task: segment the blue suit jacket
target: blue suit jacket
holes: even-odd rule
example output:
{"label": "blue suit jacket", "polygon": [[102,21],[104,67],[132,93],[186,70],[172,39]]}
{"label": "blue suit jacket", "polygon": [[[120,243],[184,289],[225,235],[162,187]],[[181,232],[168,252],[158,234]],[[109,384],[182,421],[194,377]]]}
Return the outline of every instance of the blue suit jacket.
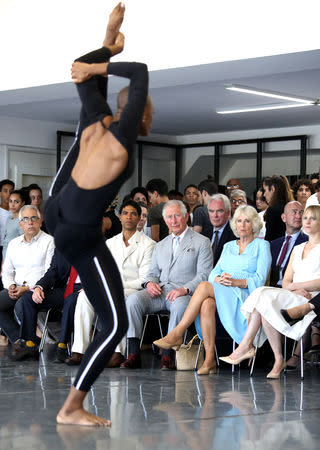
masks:
{"label": "blue suit jacket", "polygon": [[[270,248],[272,257],[270,283],[272,286],[276,286],[279,279],[279,272],[276,265],[277,260],[282,246],[286,236],[284,236],[274,240],[270,242]],[[301,231],[295,242],[294,246],[298,245],[304,242],[308,241],[308,236]],[[287,259],[283,272],[284,273],[287,267],[291,254],[293,247]]]}
{"label": "blue suit jacket", "polygon": [[36,284],[41,286],[46,294],[50,289],[63,288],[66,286],[70,274],[71,266],[70,264],[59,251],[55,249],[50,266],[47,271],[44,275]]}

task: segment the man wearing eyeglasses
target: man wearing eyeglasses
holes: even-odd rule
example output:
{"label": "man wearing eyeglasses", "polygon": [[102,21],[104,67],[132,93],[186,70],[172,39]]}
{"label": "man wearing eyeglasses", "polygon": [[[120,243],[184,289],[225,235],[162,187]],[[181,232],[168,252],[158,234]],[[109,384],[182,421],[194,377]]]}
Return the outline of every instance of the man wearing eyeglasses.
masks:
{"label": "man wearing eyeglasses", "polygon": [[2,277],[4,288],[0,293],[0,327],[6,335],[12,344],[19,338],[19,326],[15,320],[13,311],[16,302],[25,292],[29,291],[44,274],[50,265],[54,250],[54,242],[53,237],[40,230],[41,224],[41,215],[38,209],[32,205],[26,205],[21,208],[19,215],[20,226],[23,230],[24,234],[10,241],[8,246],[6,255],[3,266]]}

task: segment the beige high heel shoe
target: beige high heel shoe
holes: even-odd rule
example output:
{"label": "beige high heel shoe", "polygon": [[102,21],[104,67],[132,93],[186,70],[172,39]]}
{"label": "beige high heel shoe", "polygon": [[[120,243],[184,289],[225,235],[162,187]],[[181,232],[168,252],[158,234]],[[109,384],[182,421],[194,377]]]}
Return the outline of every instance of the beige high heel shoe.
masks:
{"label": "beige high heel shoe", "polygon": [[271,371],[267,376],[268,379],[278,379],[280,378],[280,374],[282,373],[286,366],[286,362],[284,361],[282,364],[282,365],[279,372],[275,372]]}
{"label": "beige high heel shoe", "polygon": [[219,357],[219,359],[227,363],[232,365],[236,365],[240,364],[243,360],[249,359],[248,365],[250,365],[255,353],[255,349],[253,348],[246,353],[240,357],[236,359],[234,359],[229,356],[223,357]]}
{"label": "beige high heel shoe", "polygon": [[199,375],[203,375],[216,374],[217,369],[216,364],[215,362],[214,365],[210,367],[202,367],[198,369],[197,374]]}
{"label": "beige high heel shoe", "polygon": [[160,348],[167,350],[172,349],[176,351],[179,351],[180,347],[182,344],[182,340],[175,344],[170,344],[163,339],[165,338],[161,338],[161,339],[156,340],[152,343],[155,345]]}

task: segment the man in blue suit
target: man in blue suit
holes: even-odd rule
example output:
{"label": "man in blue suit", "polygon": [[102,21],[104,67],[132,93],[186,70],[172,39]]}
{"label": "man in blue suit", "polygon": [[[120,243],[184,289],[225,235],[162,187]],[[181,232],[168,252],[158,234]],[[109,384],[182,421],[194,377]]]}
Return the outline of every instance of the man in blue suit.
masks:
{"label": "man in blue suit", "polygon": [[270,245],[272,258],[270,281],[270,286],[282,287],[282,280],[290,258],[291,253],[294,247],[308,240],[308,236],[301,232],[303,209],[302,205],[296,201],[292,201],[287,203],[281,216],[282,220],[286,226],[286,232],[284,236],[271,241]]}

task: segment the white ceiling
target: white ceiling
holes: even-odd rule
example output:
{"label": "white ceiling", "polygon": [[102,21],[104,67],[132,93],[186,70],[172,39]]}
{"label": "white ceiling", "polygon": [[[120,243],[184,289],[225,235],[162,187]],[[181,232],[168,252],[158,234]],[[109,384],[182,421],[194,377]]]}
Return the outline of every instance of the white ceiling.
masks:
{"label": "white ceiling", "polygon": [[[154,101],[155,110],[153,134],[180,135],[217,132],[310,125],[320,123],[320,106],[314,106],[306,108],[288,109],[221,116],[215,113],[215,108],[269,104],[274,101],[271,99],[229,91],[224,88],[225,83],[234,83],[316,99],[320,97],[320,50],[303,52],[187,67],[154,71],[150,75],[150,91]],[[76,125],[80,107],[75,88],[71,82],[40,87],[0,92],[0,116],[57,122]],[[116,92],[125,84],[122,79],[110,78],[109,89],[112,109],[114,109]],[[273,102],[279,104],[279,99]]]}

